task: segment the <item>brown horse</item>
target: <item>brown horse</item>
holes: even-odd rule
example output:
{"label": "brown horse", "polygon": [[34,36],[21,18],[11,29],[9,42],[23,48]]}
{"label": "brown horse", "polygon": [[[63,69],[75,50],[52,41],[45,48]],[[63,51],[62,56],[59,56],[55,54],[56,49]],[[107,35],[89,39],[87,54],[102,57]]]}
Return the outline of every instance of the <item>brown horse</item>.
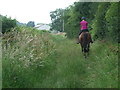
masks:
{"label": "brown horse", "polygon": [[90,44],[91,38],[91,36],[89,32],[82,32],[80,36],[79,37],[79,41],[81,45],[82,51],[84,55],[85,59],[89,53]]}

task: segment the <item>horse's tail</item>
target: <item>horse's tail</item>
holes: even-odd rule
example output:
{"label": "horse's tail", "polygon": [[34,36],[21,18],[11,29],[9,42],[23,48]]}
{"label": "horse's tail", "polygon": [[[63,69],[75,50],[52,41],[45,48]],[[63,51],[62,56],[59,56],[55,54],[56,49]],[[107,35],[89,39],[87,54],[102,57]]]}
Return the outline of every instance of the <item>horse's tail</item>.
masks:
{"label": "horse's tail", "polygon": [[83,41],[84,52],[88,52],[87,48],[88,40],[88,34],[86,33],[84,33],[84,39],[83,37],[84,41],[83,39],[84,43]]}

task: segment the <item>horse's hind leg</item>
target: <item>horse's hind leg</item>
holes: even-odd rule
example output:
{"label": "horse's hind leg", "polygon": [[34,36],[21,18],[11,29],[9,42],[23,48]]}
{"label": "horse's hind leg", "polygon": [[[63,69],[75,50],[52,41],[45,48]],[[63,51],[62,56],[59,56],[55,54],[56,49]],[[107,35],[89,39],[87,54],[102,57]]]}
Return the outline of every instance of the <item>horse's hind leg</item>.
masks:
{"label": "horse's hind leg", "polygon": [[83,52],[84,52],[83,45],[80,43],[82,51]]}
{"label": "horse's hind leg", "polygon": [[84,49],[82,47],[82,52],[84,52]]}
{"label": "horse's hind leg", "polygon": [[87,48],[88,50],[87,54],[89,57],[90,45],[89,43]]}
{"label": "horse's hind leg", "polygon": [[90,44],[88,44],[88,53],[90,49]]}
{"label": "horse's hind leg", "polygon": [[87,58],[87,53],[84,53],[84,58]]}

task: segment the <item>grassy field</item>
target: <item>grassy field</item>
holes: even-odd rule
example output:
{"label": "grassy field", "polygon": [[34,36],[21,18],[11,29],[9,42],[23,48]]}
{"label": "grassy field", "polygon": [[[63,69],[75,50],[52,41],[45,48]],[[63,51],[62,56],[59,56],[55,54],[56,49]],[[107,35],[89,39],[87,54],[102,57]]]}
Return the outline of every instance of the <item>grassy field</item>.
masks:
{"label": "grassy field", "polygon": [[102,41],[98,41],[94,42],[91,46],[90,53],[89,57],[86,60],[81,52],[81,50],[80,45],[76,44],[76,40],[70,40],[61,36],[57,35],[50,35],[49,33],[45,32],[42,33],[38,31],[34,31],[30,30],[24,30],[24,31],[20,29],[20,32],[15,34],[17,36],[11,37],[12,41],[11,42],[13,43],[8,43],[6,48],[6,39],[4,39],[3,46],[3,62],[2,60],[3,66],[3,88],[117,88],[118,86],[118,49],[117,44],[109,43],[111,42]]}

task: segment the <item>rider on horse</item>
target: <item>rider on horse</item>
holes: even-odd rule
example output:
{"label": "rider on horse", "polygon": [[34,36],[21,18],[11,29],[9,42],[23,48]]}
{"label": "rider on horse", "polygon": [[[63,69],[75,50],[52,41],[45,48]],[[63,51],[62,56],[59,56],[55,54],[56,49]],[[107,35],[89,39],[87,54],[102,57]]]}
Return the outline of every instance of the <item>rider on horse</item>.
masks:
{"label": "rider on horse", "polygon": [[[80,22],[81,28],[79,35],[80,36],[82,32],[89,32],[88,29],[88,22],[84,20],[86,20],[86,18],[84,17],[80,18],[83,20]],[[91,38],[90,42],[93,43],[92,39]],[[79,39],[77,44],[81,43],[80,42]]]}

